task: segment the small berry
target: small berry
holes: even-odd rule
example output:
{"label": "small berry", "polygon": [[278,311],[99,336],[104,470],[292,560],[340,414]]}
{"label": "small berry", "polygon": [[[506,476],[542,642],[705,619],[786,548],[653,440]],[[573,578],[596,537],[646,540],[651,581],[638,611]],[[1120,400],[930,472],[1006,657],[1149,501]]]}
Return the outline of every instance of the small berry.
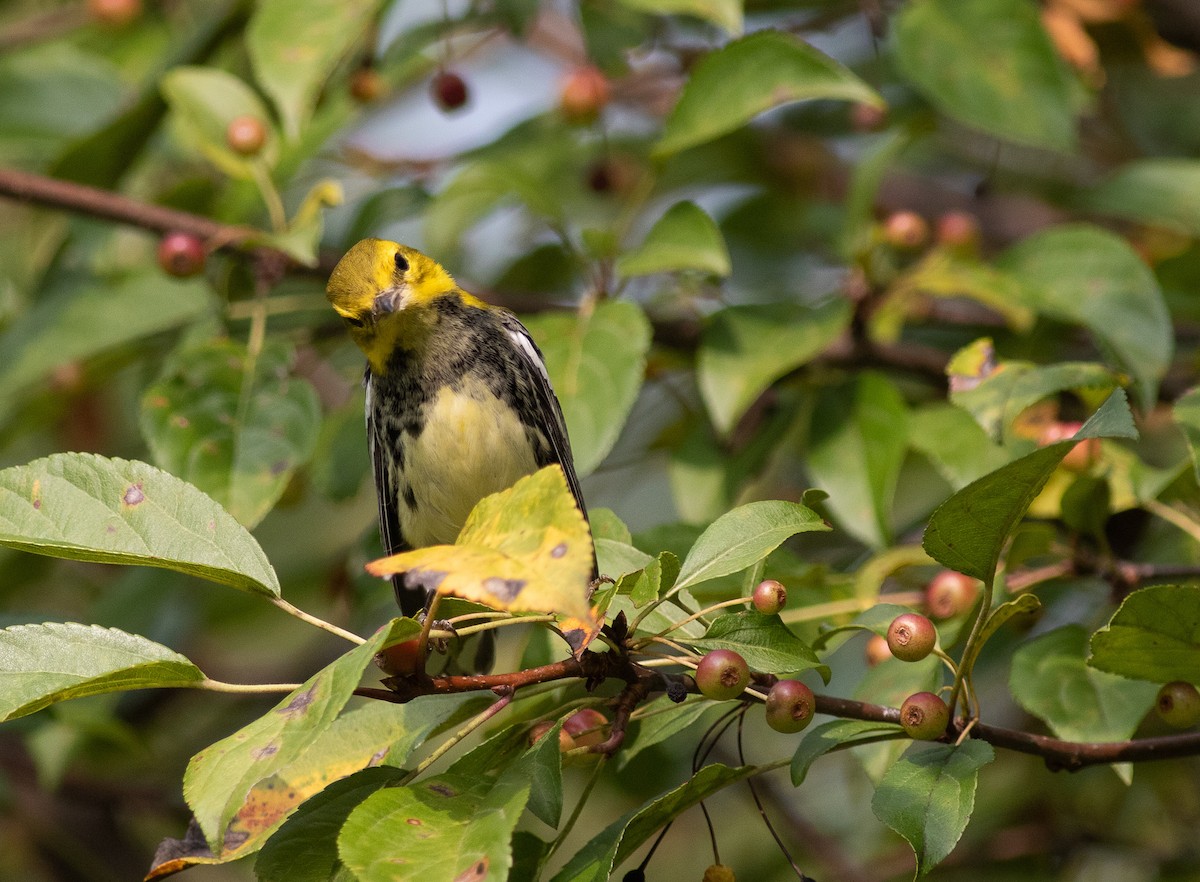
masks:
{"label": "small berry", "polygon": [[580,747],[589,747],[602,743],[608,736],[607,728],[610,720],[601,712],[594,708],[582,708],[569,716],[563,725],[563,731],[569,734],[574,740],[576,745]]}
{"label": "small berry", "polygon": [[468,91],[466,83],[460,75],[452,71],[441,71],[432,79],[431,88],[434,100],[442,110],[447,111],[457,110],[465,105],[468,99]]}
{"label": "small berry", "polygon": [[917,613],[905,613],[895,618],[889,626],[886,639],[889,650],[894,657],[907,662],[915,662],[926,658],[932,651],[936,643],[937,631],[930,619]]}
{"label": "small berry", "polygon": [[785,586],[773,579],[761,581],[754,589],[752,596],[753,604],[757,611],[765,615],[774,615],[786,606],[787,594]]}
{"label": "small berry", "polygon": [[1161,687],[1156,700],[1156,710],[1163,721],[1174,728],[1183,729],[1191,728],[1200,723],[1200,692],[1193,684],[1182,681],[1174,681]]}
{"label": "small berry", "polygon": [[974,214],[963,211],[950,211],[940,216],[936,222],[935,236],[937,243],[953,251],[972,253],[978,249],[981,238],[980,224]]}
{"label": "small berry", "polygon": [[419,638],[415,638],[386,647],[375,655],[375,664],[386,673],[393,676],[408,676],[417,672],[419,660]]}
{"label": "small berry", "polygon": [[919,215],[911,211],[898,211],[888,216],[884,222],[883,229],[883,235],[886,242],[893,247],[900,250],[913,251],[922,248],[929,240],[929,227],[927,222]]}
{"label": "small berry", "polygon": [[885,125],[887,120],[887,109],[870,104],[860,102],[854,104],[851,109],[851,124],[854,130],[863,133],[877,131]]}
{"label": "small berry", "polygon": [[237,153],[244,156],[252,156],[258,153],[266,142],[267,130],[262,120],[252,115],[243,115],[235,118],[228,124],[226,131],[226,141],[228,146]]}
{"label": "small berry", "polygon": [[718,649],[710,652],[702,658],[695,672],[695,679],[700,692],[705,696],[714,700],[723,700],[734,699],[741,695],[749,683],[750,677],[748,664],[740,654],[731,650]]}
{"label": "small berry", "polygon": [[925,601],[926,609],[932,617],[939,619],[947,619],[969,610],[977,598],[980,586],[979,581],[958,572],[950,570],[941,570],[928,584],[925,591]]}
{"label": "small berry", "polygon": [[87,0],[87,8],[92,17],[106,26],[121,27],[133,22],[142,14],[142,0]]}
{"label": "small berry", "polygon": [[766,722],[772,729],[784,733],[796,733],[807,727],[813,718],[815,711],[815,698],[810,688],[798,680],[779,680],[769,690],[765,705]]}
{"label": "small berry", "polygon": [[181,278],[193,276],[202,271],[206,260],[205,244],[197,237],[188,233],[172,232],[163,237],[159,244],[157,257],[160,267],[170,275]]}
{"label": "small berry", "polygon": [[362,103],[368,103],[377,100],[383,92],[385,87],[384,79],[373,67],[363,66],[354,71],[350,79],[349,88],[352,97]]}
{"label": "small berry", "polygon": [[905,731],[911,738],[919,740],[936,740],[943,735],[949,722],[949,708],[941,698],[932,692],[918,692],[908,697],[903,703],[900,710],[900,721]]}
{"label": "small berry", "polygon": [[[1075,444],[1062,460],[1060,465],[1066,470],[1077,473],[1086,472],[1100,458],[1101,448],[1099,438],[1087,438]],[[1082,427],[1083,423],[1076,421],[1058,421],[1047,424],[1038,437],[1038,446],[1045,446],[1073,438]]]}
{"label": "small berry", "polygon": [[[531,746],[541,740],[554,726],[553,721],[541,721],[531,728],[529,734],[529,742]],[[559,728],[559,743],[560,753],[564,753],[579,746],[569,732],[564,728]]]}
{"label": "small berry", "polygon": [[714,864],[707,867],[702,878],[702,882],[736,882],[736,877],[732,868],[721,864]]}
{"label": "small berry", "polygon": [[877,634],[873,634],[866,644],[865,653],[866,659],[868,666],[873,667],[893,657],[886,638]]}
{"label": "small berry", "polygon": [[607,104],[610,96],[610,90],[607,78],[599,69],[593,66],[581,66],[571,71],[564,80],[560,100],[560,106],[563,113],[570,122],[587,123],[594,121],[603,107]]}

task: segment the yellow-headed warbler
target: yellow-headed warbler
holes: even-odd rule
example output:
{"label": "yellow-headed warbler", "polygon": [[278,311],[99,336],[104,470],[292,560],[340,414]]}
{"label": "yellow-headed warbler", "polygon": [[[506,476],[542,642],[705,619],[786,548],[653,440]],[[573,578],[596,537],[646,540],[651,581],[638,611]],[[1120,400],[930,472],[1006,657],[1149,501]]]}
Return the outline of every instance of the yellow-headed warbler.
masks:
{"label": "yellow-headed warbler", "polygon": [[[561,409],[553,391],[541,355],[525,327],[508,311],[488,304],[461,289],[440,264],[414,249],[389,241],[368,238],[354,245],[334,268],[327,289],[328,297],[366,357],[366,420],[379,505],[381,536],[388,555],[429,545],[453,543],[473,507],[486,495],[506,489],[520,478],[550,464],[560,464],[580,510],[585,512]],[[397,600],[405,615],[419,614],[426,601],[422,590],[404,587],[400,577],[393,577]]]}

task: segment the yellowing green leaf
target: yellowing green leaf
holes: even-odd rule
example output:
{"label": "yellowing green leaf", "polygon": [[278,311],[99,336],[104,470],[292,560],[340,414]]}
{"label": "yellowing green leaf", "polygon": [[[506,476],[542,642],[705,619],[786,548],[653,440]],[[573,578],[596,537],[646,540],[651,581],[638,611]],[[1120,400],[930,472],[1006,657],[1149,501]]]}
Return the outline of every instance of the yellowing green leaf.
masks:
{"label": "yellowing green leaf", "polygon": [[509,489],[484,498],[471,513],[455,545],[432,546],[380,559],[368,565],[368,571],[381,578],[401,573],[407,586],[465,598],[502,610],[561,614],[580,619],[589,618],[588,590],[592,563],[592,541],[585,518],[575,505],[561,468],[554,464],[520,480]]}
{"label": "yellowing green leaf", "polygon": [[732,34],[741,33],[743,20],[741,0],[619,0],[625,6],[639,11],[663,15],[689,15],[712,22]]}
{"label": "yellowing green leaf", "polygon": [[794,37],[781,31],[763,30],[739,39],[712,53],[697,64],[666,124],[664,133],[654,151],[659,156],[675,153],[733,131],[767,109],[794,101],[823,98],[863,102],[878,106],[883,102],[875,92],[841,64]]}
{"label": "yellowing green leaf", "polygon": [[619,257],[616,264],[617,272],[626,277],[691,270],[727,277],[731,270],[730,260],[721,232],[710,216],[694,203],[685,201],[673,205],[651,229],[642,243]]}

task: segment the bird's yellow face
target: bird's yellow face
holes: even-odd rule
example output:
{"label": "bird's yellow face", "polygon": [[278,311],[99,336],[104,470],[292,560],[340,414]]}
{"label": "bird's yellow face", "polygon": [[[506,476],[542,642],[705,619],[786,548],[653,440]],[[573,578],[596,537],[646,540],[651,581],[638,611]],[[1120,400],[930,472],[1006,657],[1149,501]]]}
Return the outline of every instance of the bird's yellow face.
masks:
{"label": "bird's yellow face", "polygon": [[333,269],[327,288],[327,296],[335,311],[346,321],[353,339],[367,356],[373,370],[383,374],[389,356],[399,341],[417,342],[423,322],[420,307],[428,306],[438,298],[458,291],[455,281],[436,261],[413,249],[397,243],[378,239],[365,239],[352,247]]}

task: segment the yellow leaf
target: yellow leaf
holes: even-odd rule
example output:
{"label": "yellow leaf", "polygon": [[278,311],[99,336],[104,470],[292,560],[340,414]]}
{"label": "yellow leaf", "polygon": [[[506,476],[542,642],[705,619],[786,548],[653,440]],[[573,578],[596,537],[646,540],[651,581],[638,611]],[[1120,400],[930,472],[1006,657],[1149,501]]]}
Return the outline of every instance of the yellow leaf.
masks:
{"label": "yellow leaf", "polygon": [[454,545],[432,546],[380,559],[367,565],[368,572],[381,578],[401,574],[406,585],[472,600],[501,610],[560,614],[580,619],[591,619],[588,598],[592,561],[592,541],[586,520],[575,505],[560,466],[554,464],[520,480],[509,489],[482,499],[472,512]]}

